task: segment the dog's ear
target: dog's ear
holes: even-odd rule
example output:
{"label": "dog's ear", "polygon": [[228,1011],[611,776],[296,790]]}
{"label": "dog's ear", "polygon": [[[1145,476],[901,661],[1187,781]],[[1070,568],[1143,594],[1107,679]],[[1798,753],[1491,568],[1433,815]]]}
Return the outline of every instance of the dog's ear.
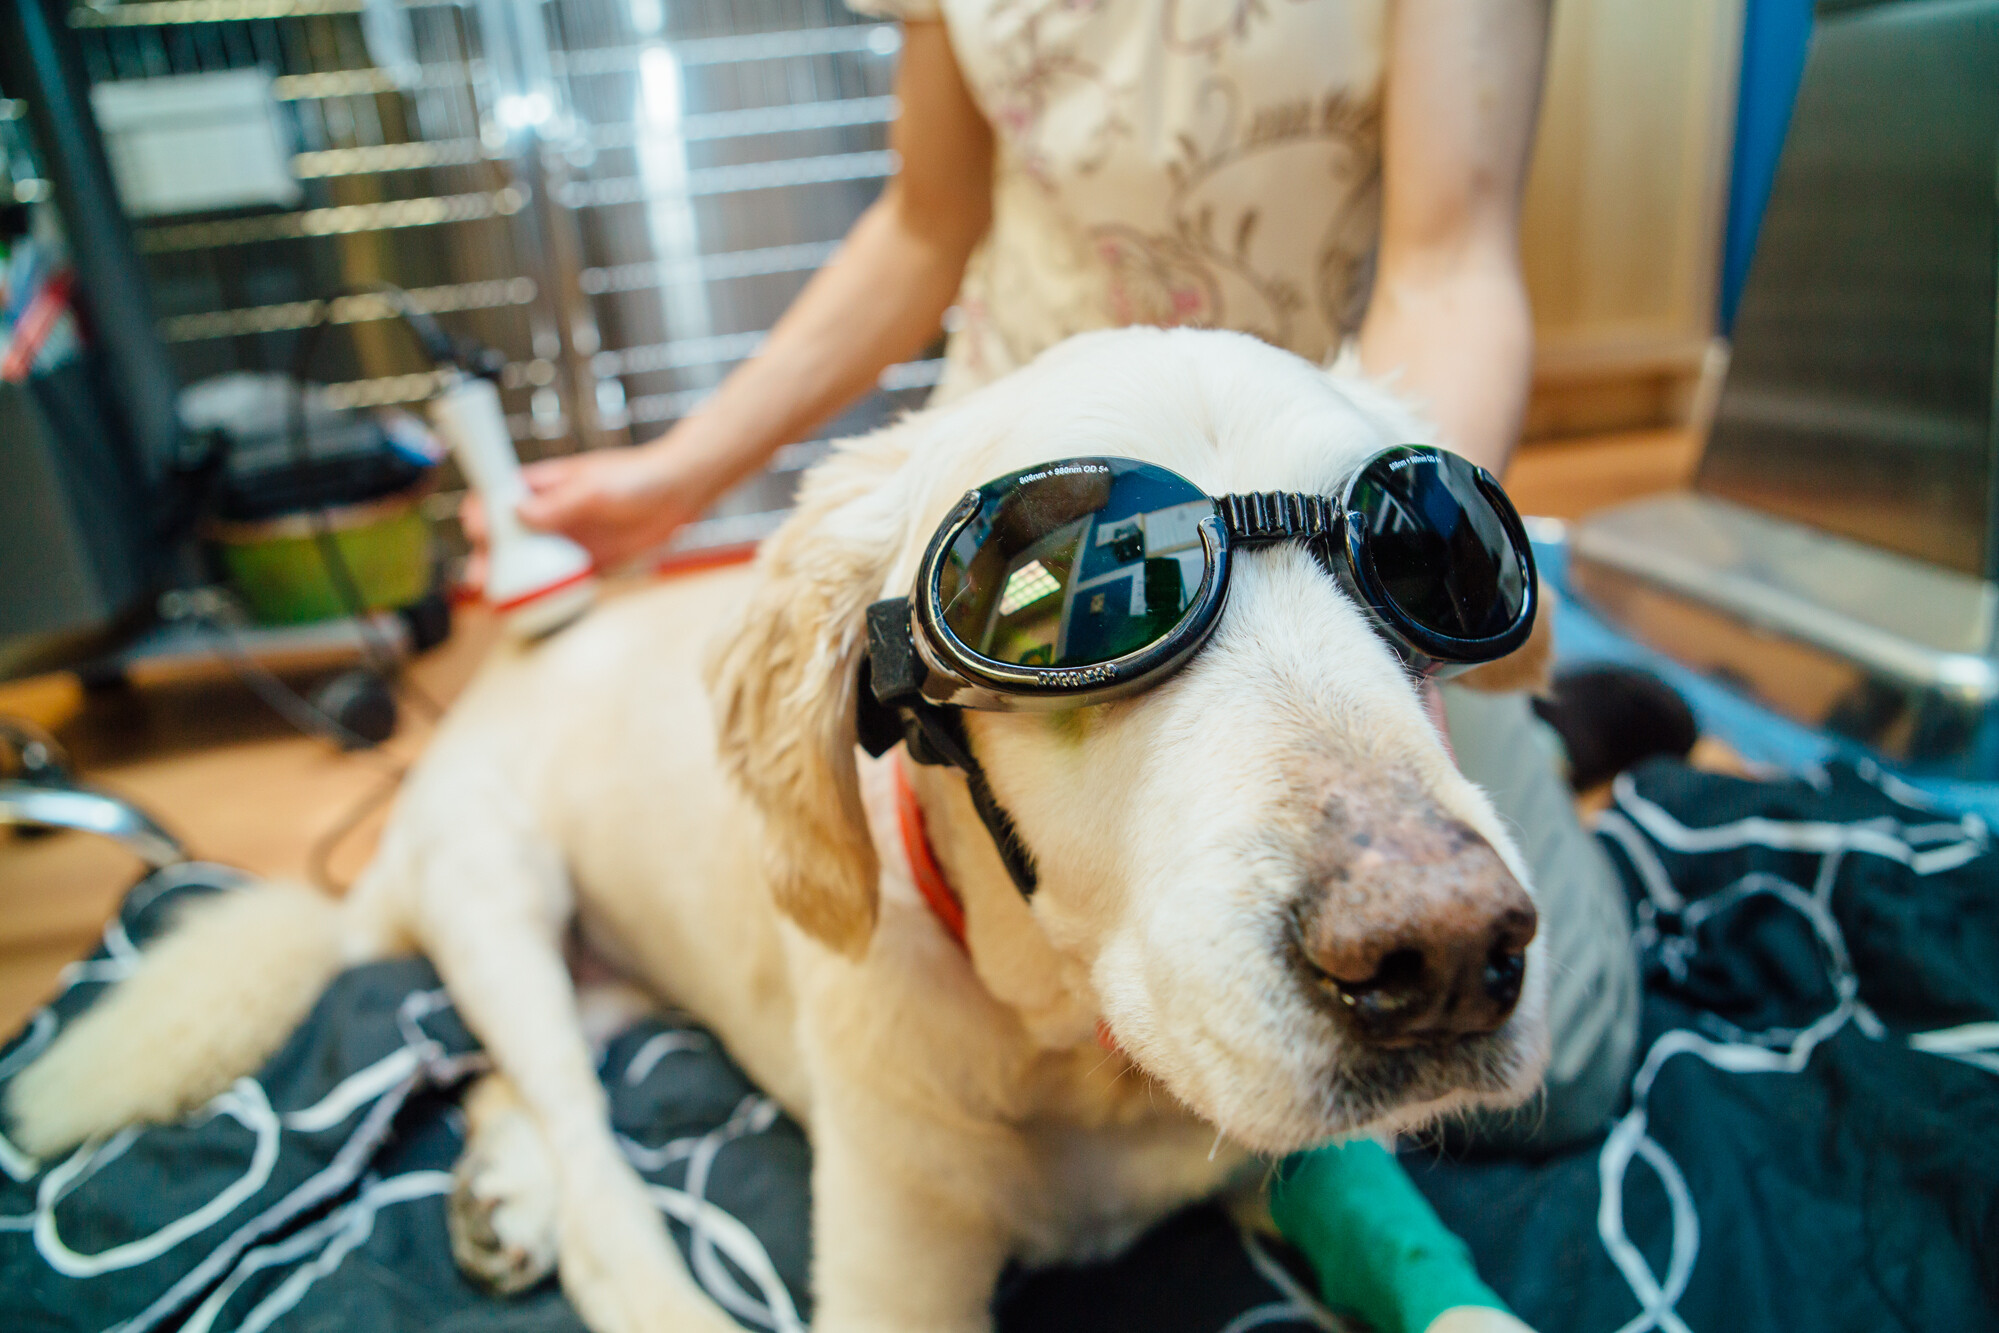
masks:
{"label": "dog's ear", "polygon": [[776,903],[799,927],[834,949],[856,957],[865,951],[876,918],[878,868],[860,800],[855,756],[857,671],[865,649],[865,608],[880,595],[890,566],[905,539],[907,503],[897,472],[908,455],[904,425],[852,443],[807,476],[794,514],[765,542],[755,567],[760,579],[733,632],[724,635],[707,667],[721,761],[762,815],[762,855]]}
{"label": "dog's ear", "polygon": [[1455,678],[1454,683],[1489,693],[1527,692],[1544,697],[1549,692],[1554,643],[1554,609],[1550,599],[1543,598],[1528,640],[1511,654],[1467,671]]}

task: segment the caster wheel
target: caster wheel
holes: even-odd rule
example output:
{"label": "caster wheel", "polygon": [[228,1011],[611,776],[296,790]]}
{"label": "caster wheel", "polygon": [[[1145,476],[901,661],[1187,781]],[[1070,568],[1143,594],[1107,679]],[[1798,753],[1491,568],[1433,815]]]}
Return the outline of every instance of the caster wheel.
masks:
{"label": "caster wheel", "polygon": [[88,663],[76,669],[75,674],[80,685],[87,695],[94,696],[130,693],[134,687],[130,676],[124,667],[118,664]]}
{"label": "caster wheel", "polygon": [[401,608],[399,612],[410,635],[413,652],[419,654],[439,645],[449,638],[451,630],[451,607],[447,598],[440,592],[433,591],[417,601]]}
{"label": "caster wheel", "polygon": [[343,748],[350,750],[378,745],[394,734],[399,709],[391,689],[381,677],[366,669],[355,669],[340,673],[315,692],[313,703],[318,708],[352,735],[337,737]]}

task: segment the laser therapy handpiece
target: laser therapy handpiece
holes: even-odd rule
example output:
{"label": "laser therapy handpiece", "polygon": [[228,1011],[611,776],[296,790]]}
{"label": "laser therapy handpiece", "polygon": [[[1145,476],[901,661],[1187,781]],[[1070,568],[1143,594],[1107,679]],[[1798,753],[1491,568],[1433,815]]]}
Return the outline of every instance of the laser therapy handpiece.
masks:
{"label": "laser therapy handpiece", "polygon": [[487,519],[490,560],[484,596],[514,636],[527,639],[548,634],[584,613],[597,595],[592,558],[583,548],[563,536],[531,530],[520,521],[515,508],[528,494],[496,387],[490,380],[456,370],[430,401],[433,423],[458,462],[468,484],[481,495]]}

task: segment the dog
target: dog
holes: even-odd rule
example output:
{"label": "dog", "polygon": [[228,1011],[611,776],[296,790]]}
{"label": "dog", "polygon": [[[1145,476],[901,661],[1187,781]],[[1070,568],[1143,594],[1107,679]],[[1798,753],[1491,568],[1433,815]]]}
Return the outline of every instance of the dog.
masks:
{"label": "dog", "polygon": [[[451,1210],[462,1262],[504,1286],[534,1279],[549,1265],[596,1333],[735,1329],[692,1280],[610,1128],[564,946],[572,930],[621,975],[710,1026],[749,1075],[807,1127],[813,1147],[813,1280],[819,1333],[975,1333],[1004,1263],[1070,1261],[1112,1254],[1165,1214],[1258,1172],[1267,1158],[1343,1136],[1401,1131],[1530,1096],[1546,1060],[1544,946],[1530,945],[1520,999],[1492,1023],[1434,1042],[1371,1040],[1326,985],[1330,954],[1427,948],[1527,902],[1528,870],[1486,798],[1459,774],[1412,678],[1333,579],[1297,545],[1240,553],[1214,636],[1171,678],[1135,696],[1064,713],[965,713],[968,742],[1041,873],[1032,899],[1016,891],[957,771],[856,752],[857,677],[870,602],[909,593],[926,540],[969,487],[1048,459],[1127,456],[1168,466],[1213,494],[1278,488],[1332,494],[1373,451],[1431,433],[1393,394],[1238,334],[1134,329],[1071,339],[1009,378],[841,446],[803,481],[797,508],[748,569],[674,581],[610,600],[543,643],[496,649],[407,781],[375,859],[342,902],[271,887],[198,907],[11,1086],[16,1141],[42,1157],[127,1124],[181,1116],[269,1057],[338,968],[404,950],[427,954],[496,1068],[468,1098],[469,1139]],[[918,894],[895,821],[906,782],[966,920],[961,948]]]}

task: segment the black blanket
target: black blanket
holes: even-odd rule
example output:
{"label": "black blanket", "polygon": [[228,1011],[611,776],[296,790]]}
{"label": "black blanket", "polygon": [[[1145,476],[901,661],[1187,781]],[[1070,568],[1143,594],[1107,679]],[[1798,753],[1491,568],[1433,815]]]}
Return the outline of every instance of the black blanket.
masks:
{"label": "black blanket", "polygon": [[1470,1242],[1486,1278],[1540,1330],[1809,1330],[1814,1333],[1999,1329],[1999,898],[1999,859],[1980,820],[1942,815],[1875,770],[1840,766],[1789,783],[1753,783],[1659,765],[1619,782],[1617,804],[1598,827],[1628,879],[1644,966],[1643,1032],[1631,1103],[1603,1139],[1548,1161],[1456,1159],[1406,1152],[1403,1159],[1446,1221]]}
{"label": "black blanket", "polygon": [[[1413,1151],[1403,1158],[1498,1289],[1541,1331],[1999,1329],[1999,867],[1982,826],[1911,806],[1852,768],[1785,785],[1750,783],[1659,767],[1626,784],[1604,826],[1636,901],[1647,983],[1645,1048],[1632,1105],[1602,1141],[1546,1161]],[[450,1259],[441,1209],[462,1137],[452,1099],[481,1058],[423,962],[405,959],[345,973],[274,1061],[186,1125],[121,1136],[57,1163],[31,1164],[0,1142],[0,1329],[167,1329],[574,1330],[580,1326],[552,1284],[508,1301],[487,1296],[459,1277]],[[602,1069],[617,1126],[704,1286],[750,1328],[797,1329],[806,1317],[807,1148],[802,1136],[694,1026],[655,1020],[617,1038]],[[1333,1327],[1299,1287],[1296,1260],[1202,1208],[1168,1222],[1115,1265],[1008,1277],[996,1302],[1003,1330],[1222,1333]],[[198,866],[152,878],[135,890],[95,958],[72,969],[63,994],[0,1057],[4,1081],[119,973],[180,896],[228,887],[228,874]]]}
{"label": "black blanket", "polygon": [[[55,1163],[30,1163],[0,1139],[0,1331],[366,1330],[370,1333],[582,1333],[581,1325],[552,1282],[511,1300],[489,1296],[459,1275],[449,1252],[443,1206],[463,1137],[454,1097],[485,1062],[425,962],[411,958],[359,967],[339,976],[296,1034],[255,1080],[246,1079],[185,1125],[120,1135]],[[749,1329],[801,1330],[809,1316],[806,1285],[809,1152],[800,1128],[752,1086],[707,1034],[683,1020],[641,1022],[611,1042],[601,1072],[625,1151],[646,1177],[698,1281]],[[1086,1270],[1007,1275],[997,1301],[1003,1329],[1027,1333],[1140,1329],[1169,1333],[1289,1333],[1337,1326],[1310,1298],[1294,1260],[1209,1207],[1192,1210],[1158,1228],[1116,1263]],[[234,889],[241,879],[218,866],[187,866],[152,877],[132,892],[95,957],[69,969],[62,994],[0,1056],[0,1083],[9,1078],[112,981],[188,895]]]}

